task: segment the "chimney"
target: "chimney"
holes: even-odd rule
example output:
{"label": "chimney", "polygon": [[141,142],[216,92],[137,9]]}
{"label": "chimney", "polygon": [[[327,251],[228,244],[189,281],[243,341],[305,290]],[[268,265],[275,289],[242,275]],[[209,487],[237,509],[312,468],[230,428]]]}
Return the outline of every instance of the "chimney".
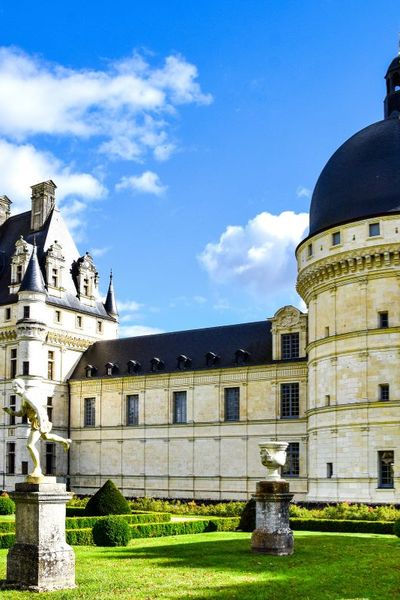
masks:
{"label": "chimney", "polygon": [[2,195],[1,197],[0,195],[0,226],[9,218],[10,214],[10,209],[11,201],[6,195]]}
{"label": "chimney", "polygon": [[31,216],[31,231],[37,231],[41,229],[55,205],[55,191],[57,186],[55,184],[52,180],[47,180],[49,181],[39,183],[35,185],[31,186],[32,192],[31,201],[32,199]]}

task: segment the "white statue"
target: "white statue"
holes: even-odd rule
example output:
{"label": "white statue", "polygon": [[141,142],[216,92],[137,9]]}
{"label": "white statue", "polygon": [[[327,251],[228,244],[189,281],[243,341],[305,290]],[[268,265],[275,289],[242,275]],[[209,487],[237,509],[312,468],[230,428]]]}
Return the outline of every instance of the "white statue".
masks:
{"label": "white statue", "polygon": [[27,442],[27,447],[32,459],[34,466],[34,470],[27,478],[42,478],[43,474],[40,464],[40,456],[38,451],[36,445],[40,438],[47,441],[61,443],[67,452],[71,443],[71,439],[66,439],[51,433],[52,425],[48,417],[46,408],[34,398],[32,391],[26,390],[24,380],[18,378],[13,381],[12,388],[15,393],[21,398],[21,407],[19,411],[14,411],[8,407],[2,408],[6,413],[12,416],[26,416],[30,425],[30,430]]}
{"label": "white statue", "polygon": [[268,441],[259,443],[261,461],[264,466],[267,467],[268,471],[266,478],[267,480],[278,481],[284,481],[281,477],[280,472],[280,468],[284,466],[287,458],[286,454],[286,450],[288,446],[287,442]]}

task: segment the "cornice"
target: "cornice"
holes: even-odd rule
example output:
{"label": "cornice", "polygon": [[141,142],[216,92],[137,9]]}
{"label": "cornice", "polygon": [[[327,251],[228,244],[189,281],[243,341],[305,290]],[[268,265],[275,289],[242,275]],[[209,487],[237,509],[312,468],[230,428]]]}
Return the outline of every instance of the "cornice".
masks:
{"label": "cornice", "polygon": [[61,346],[67,349],[84,351],[88,348],[93,344],[95,340],[72,335],[67,333],[63,331],[62,332],[50,331],[47,336],[47,343]]}
{"label": "cornice", "polygon": [[[355,338],[364,340],[364,338],[385,334],[400,334],[400,327],[389,327],[384,329],[380,328],[357,330],[320,338],[309,343],[306,348],[307,354],[316,348],[330,344],[333,344],[339,341]],[[368,351],[382,351],[389,350],[393,351],[393,349],[397,347],[392,343],[385,346],[380,345],[375,347],[371,346],[368,346]],[[334,352],[324,355],[324,358],[328,358],[332,355],[337,357],[338,353],[336,347]],[[361,351],[352,349],[349,353],[358,353]],[[313,363],[313,359],[309,359],[309,364]],[[343,350],[339,353],[342,354]],[[318,357],[319,360],[322,357]]]}
{"label": "cornice", "polygon": [[301,297],[307,302],[318,287],[339,278],[348,279],[357,276],[361,273],[365,274],[369,273],[378,272],[400,266],[400,245],[396,243],[382,244],[376,246],[356,249],[340,253],[333,256],[329,256],[307,265],[299,271],[296,288]]}

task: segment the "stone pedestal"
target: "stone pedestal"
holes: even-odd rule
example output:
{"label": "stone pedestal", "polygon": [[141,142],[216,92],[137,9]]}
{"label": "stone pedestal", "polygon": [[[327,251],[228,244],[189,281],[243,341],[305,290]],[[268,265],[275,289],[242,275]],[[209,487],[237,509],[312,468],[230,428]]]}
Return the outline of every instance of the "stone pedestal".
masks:
{"label": "stone pedestal", "polygon": [[66,492],[65,484],[56,483],[56,477],[46,477],[41,483],[16,483],[15,492],[11,495],[16,504],[16,544],[9,550],[7,560],[7,579],[4,586],[42,592],[75,587],[75,557],[72,549],[65,541],[65,528],[66,502],[71,498],[72,494]]}
{"label": "stone pedestal", "polygon": [[265,480],[257,483],[254,499],[256,500],[256,529],[253,531],[251,541],[251,548],[253,552],[277,555],[289,555],[293,553],[294,549],[294,545],[293,534],[289,525],[289,504],[294,495],[289,492],[289,483],[283,480],[277,481],[269,481]]}

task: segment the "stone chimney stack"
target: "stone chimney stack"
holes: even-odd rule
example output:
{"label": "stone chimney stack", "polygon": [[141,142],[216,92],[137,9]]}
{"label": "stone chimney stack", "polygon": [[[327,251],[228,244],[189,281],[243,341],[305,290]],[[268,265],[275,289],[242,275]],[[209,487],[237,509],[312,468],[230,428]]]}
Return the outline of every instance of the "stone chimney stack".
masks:
{"label": "stone chimney stack", "polygon": [[6,195],[2,195],[1,197],[0,195],[0,225],[1,225],[9,218],[10,214],[10,209],[11,201]]}
{"label": "stone chimney stack", "polygon": [[31,231],[37,231],[41,229],[55,205],[55,191],[57,186],[55,184],[52,180],[47,180],[49,181],[39,183],[35,185],[31,186],[32,191],[31,224]]}

